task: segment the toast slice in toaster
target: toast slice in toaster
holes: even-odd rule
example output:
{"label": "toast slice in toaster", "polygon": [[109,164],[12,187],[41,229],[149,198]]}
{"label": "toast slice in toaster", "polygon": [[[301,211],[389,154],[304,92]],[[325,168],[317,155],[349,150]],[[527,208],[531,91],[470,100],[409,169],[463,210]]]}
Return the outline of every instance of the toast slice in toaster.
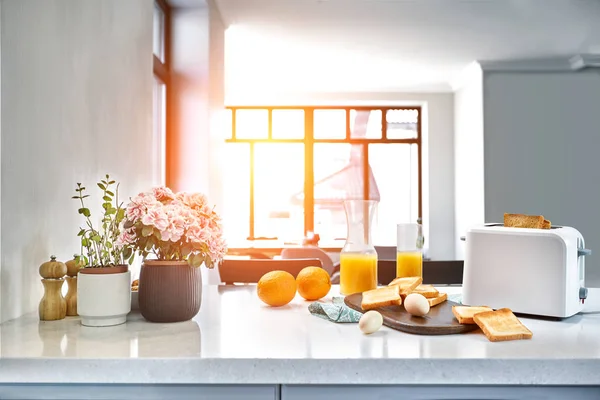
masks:
{"label": "toast slice in toaster", "polygon": [[474,316],[475,323],[479,326],[489,340],[493,342],[500,341],[527,339],[531,339],[533,335],[531,331],[513,314],[511,310],[507,308],[503,308],[495,311],[484,312],[476,314]]}
{"label": "toast slice in toaster", "polygon": [[400,287],[395,285],[396,286],[387,286],[363,292],[362,297],[361,308],[365,311],[382,307],[402,304],[402,299],[400,295]]}
{"label": "toast slice in toaster", "polygon": [[437,297],[427,299],[428,302],[430,307],[433,307],[442,303],[447,300],[447,295],[448,294],[439,292],[437,296]]}
{"label": "toast slice in toaster", "polygon": [[516,214],[504,213],[504,227],[530,228],[541,229],[543,228],[545,219],[542,215],[537,215],[537,216],[521,214]]}
{"label": "toast slice in toaster", "polygon": [[542,229],[551,229],[551,221],[545,219],[542,226]]}
{"label": "toast slice in toaster", "polygon": [[493,311],[493,309],[489,307],[485,306],[472,306],[474,307],[466,306],[453,306],[452,309],[453,314],[460,324],[475,324],[474,316],[480,313],[485,312]]}
{"label": "toast slice in toaster", "polygon": [[410,293],[418,286],[422,283],[422,277],[400,277],[402,278],[397,278],[390,282],[388,286],[398,286],[401,294],[405,295]]}

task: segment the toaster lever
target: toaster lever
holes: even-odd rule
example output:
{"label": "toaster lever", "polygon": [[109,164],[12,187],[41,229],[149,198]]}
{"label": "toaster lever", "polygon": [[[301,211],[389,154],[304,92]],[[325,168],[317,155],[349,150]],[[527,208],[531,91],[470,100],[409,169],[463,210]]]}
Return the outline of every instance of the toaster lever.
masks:
{"label": "toaster lever", "polygon": [[578,256],[586,256],[591,255],[592,251],[589,249],[579,248],[578,251]]}

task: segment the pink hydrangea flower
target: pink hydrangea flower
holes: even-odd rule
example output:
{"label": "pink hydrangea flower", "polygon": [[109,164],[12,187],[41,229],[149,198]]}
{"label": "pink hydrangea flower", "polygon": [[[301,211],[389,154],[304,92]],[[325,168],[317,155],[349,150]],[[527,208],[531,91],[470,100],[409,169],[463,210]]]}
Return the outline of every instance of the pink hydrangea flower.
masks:
{"label": "pink hydrangea flower", "polygon": [[[158,241],[153,239],[151,252],[159,255],[159,259],[173,259],[181,256],[180,246],[192,244],[193,249],[189,257],[199,254],[209,258],[214,263],[219,262],[225,255],[227,248],[223,235],[219,217],[209,204],[205,194],[180,192],[175,194],[167,187],[156,187],[149,192],[137,194],[126,207],[126,219],[123,224],[132,228],[122,232],[118,243],[137,245],[137,241],[141,240],[137,250],[146,255],[147,235],[147,227],[152,227],[158,234]],[[145,232],[144,237],[140,236],[140,232]]]}
{"label": "pink hydrangea flower", "polygon": [[157,229],[162,233],[162,231],[166,230],[169,225],[169,220],[166,213],[164,211],[160,206],[156,206],[148,209],[146,214],[142,217],[141,221],[144,225],[149,226],[155,227]]}
{"label": "pink hydrangea flower", "polygon": [[153,189],[153,195],[156,199],[157,200],[161,202],[175,199],[175,195],[170,188],[164,187],[157,187]]}
{"label": "pink hydrangea flower", "polygon": [[182,197],[182,202],[187,206],[195,210],[202,211],[208,208],[208,203],[207,198],[204,194],[198,193],[185,193]]}
{"label": "pink hydrangea flower", "polygon": [[116,245],[121,247],[132,244],[135,242],[136,237],[135,228],[128,228],[130,229],[123,230],[115,242]]}

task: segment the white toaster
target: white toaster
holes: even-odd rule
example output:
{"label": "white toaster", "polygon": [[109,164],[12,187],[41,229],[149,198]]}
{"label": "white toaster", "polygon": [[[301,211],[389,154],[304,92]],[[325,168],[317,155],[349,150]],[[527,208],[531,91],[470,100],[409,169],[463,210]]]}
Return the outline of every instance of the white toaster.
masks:
{"label": "white toaster", "polygon": [[488,306],[495,309],[508,308],[517,313],[563,318],[569,317],[581,311],[588,291],[584,286],[585,256],[591,254],[591,250],[585,249],[584,240],[580,232],[571,227],[554,226],[550,229],[536,229],[505,227],[501,224],[488,224],[470,228],[464,238],[466,247],[464,263],[462,303],[466,305],[477,306]]}

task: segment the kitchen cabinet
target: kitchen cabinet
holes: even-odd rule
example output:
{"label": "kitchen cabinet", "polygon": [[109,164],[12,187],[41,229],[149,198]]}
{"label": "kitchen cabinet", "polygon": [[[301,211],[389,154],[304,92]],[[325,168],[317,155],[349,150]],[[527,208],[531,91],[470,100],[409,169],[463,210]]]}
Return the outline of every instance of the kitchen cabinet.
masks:
{"label": "kitchen cabinet", "polygon": [[561,400],[570,398],[580,400],[596,400],[600,398],[600,387],[578,387],[502,386],[404,386],[388,385],[384,386],[376,385],[282,385],[281,400],[362,400],[366,399],[373,400],[519,400]]}
{"label": "kitchen cabinet", "polygon": [[167,385],[128,385],[52,384],[29,384],[25,385],[13,384],[0,384],[0,400],[44,400],[48,399],[75,400],[87,399],[94,400],[136,400],[140,399],[147,400],[230,400],[279,400],[279,387],[275,385]]}

